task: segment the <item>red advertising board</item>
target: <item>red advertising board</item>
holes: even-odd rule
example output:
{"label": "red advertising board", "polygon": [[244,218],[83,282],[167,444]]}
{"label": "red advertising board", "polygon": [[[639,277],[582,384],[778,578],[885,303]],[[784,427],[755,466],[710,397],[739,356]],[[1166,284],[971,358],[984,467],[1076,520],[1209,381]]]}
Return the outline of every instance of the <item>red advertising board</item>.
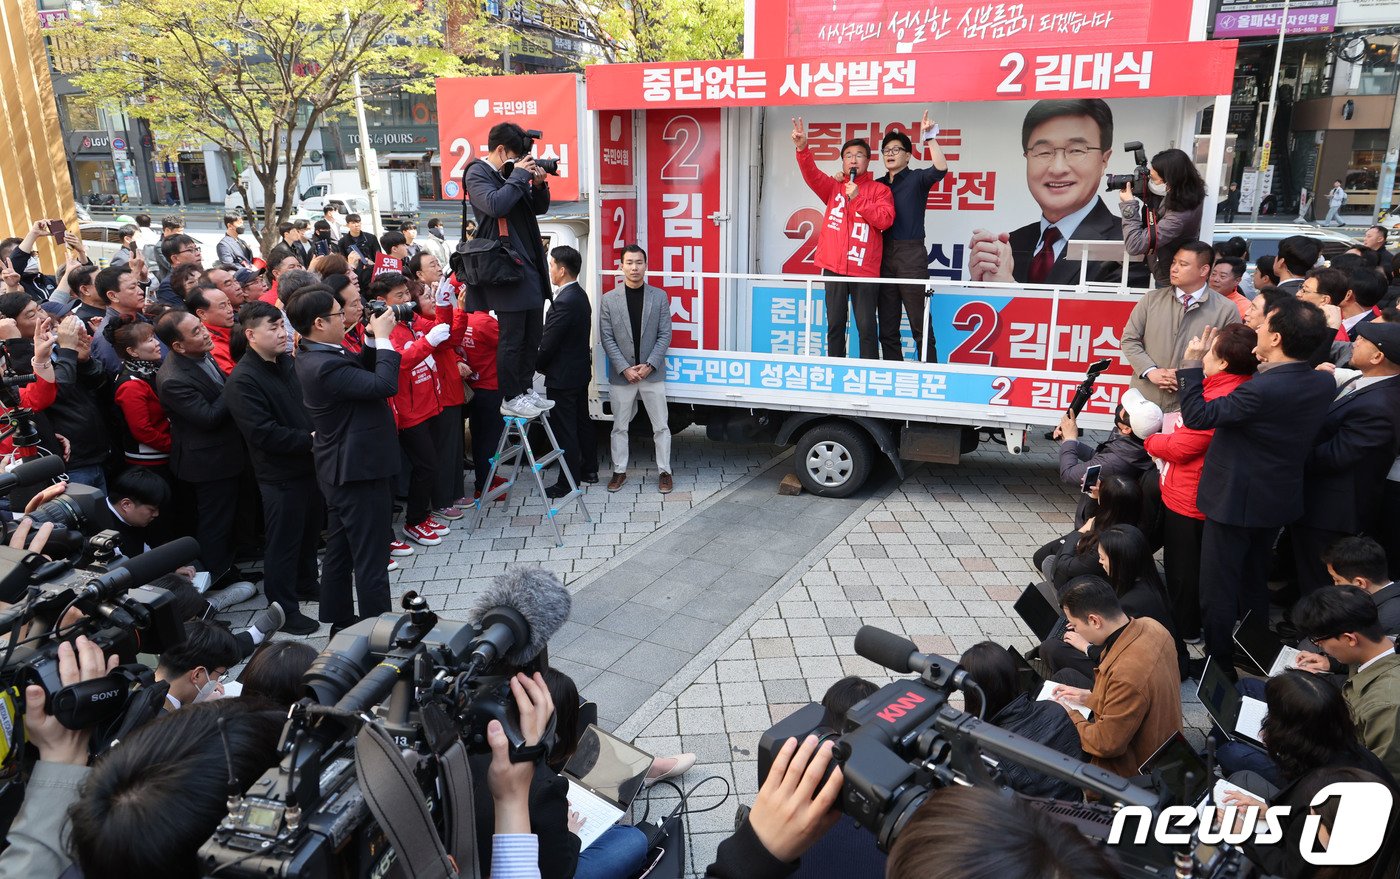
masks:
{"label": "red advertising board", "polygon": [[662,107],[792,106],[861,103],[933,103],[1054,98],[1127,98],[1229,94],[1233,83],[1236,45],[1232,40],[1189,43],[1153,43],[1149,49],[1120,45],[1079,47],[1069,50],[1003,50],[869,56],[857,61],[838,61],[820,57],[637,64],[592,65],[586,71],[588,109],[597,110]]}
{"label": "red advertising board", "polygon": [[619,110],[599,114],[600,163],[599,184],[605,186],[632,186],[635,182],[635,155],[631,114]]}
{"label": "red advertising board", "polygon": [[1016,4],[983,0],[947,0],[935,4],[924,0],[766,0],[755,4],[751,22],[754,56],[760,58],[807,55],[826,56],[943,51],[992,46],[1000,48],[1047,46],[1067,48],[1090,43],[1131,45],[1188,39],[1193,0],[1024,0]]}
{"label": "red advertising board", "polygon": [[[649,270],[669,273],[720,271],[719,227],[709,217],[720,210],[721,126],[718,109],[677,112],[657,109],[646,112],[647,249]],[[718,281],[669,274],[653,283],[670,293],[673,324],[672,349],[719,348],[719,311]]]}
{"label": "red advertising board", "polygon": [[443,178],[443,197],[450,200],[462,199],[461,181],[464,169],[472,159],[483,158],[488,154],[487,141],[490,129],[499,122],[515,122],[524,128],[544,132],[532,151],[537,157],[558,158],[560,175],[549,179],[553,201],[577,201],[580,193],[579,176],[582,170],[579,149],[577,79],[572,73],[527,76],[445,78],[436,80],[439,123],[440,150],[445,169],[450,168]]}

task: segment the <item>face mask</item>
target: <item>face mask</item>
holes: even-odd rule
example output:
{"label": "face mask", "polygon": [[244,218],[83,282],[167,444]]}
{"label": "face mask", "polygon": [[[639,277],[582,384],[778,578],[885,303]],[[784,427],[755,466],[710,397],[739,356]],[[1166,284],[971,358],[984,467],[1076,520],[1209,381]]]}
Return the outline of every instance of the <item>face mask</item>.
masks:
{"label": "face mask", "polygon": [[194,703],[222,698],[224,694],[223,686],[220,680],[209,676],[206,684],[202,686],[195,697],[192,701]]}
{"label": "face mask", "polygon": [[235,228],[235,236],[241,236],[245,231],[243,226],[239,226]]}
{"label": "face mask", "polygon": [[1148,187],[1152,193],[1160,197],[1166,195],[1168,188],[1165,183],[1149,182]]}

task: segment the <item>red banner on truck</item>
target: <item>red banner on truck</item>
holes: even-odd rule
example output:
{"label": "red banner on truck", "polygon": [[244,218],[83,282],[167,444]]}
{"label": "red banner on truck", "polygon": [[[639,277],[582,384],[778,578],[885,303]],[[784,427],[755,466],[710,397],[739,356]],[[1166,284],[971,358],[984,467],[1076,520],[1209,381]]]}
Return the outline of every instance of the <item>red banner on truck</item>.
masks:
{"label": "red banner on truck", "polygon": [[578,201],[580,191],[579,176],[581,172],[578,125],[578,82],[574,73],[527,76],[443,78],[436,81],[439,122],[440,149],[445,169],[451,166],[443,181],[443,198],[459,201],[463,196],[461,185],[464,170],[471,160],[486,157],[489,129],[501,122],[512,122],[543,133],[531,153],[537,157],[559,159],[559,176],[549,178],[552,201]]}

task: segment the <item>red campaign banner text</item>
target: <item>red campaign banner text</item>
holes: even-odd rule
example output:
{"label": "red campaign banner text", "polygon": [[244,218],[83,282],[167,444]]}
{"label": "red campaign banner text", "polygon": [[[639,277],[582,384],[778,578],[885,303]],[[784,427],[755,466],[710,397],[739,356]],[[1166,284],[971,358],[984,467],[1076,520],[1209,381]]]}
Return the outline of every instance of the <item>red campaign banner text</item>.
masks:
{"label": "red campaign banner text", "polygon": [[[600,235],[601,271],[620,270],[622,249],[627,245],[638,241],[637,200],[631,196],[604,196],[600,201]],[[603,282],[610,287],[612,280]]]}
{"label": "red campaign banner text", "polygon": [[985,47],[1018,48],[1045,46],[1071,47],[1088,43],[1134,45],[1152,41],[1188,40],[1193,0],[1098,0],[1091,4],[1075,0],[1024,0],[1015,4],[985,0],[946,0],[937,4],[922,0],[767,0],[755,4],[752,20],[754,58],[811,55],[826,56],[943,51]]}
{"label": "red campaign banner text", "polygon": [[947,362],[997,368],[1073,373],[1083,373],[1092,362],[1105,358],[1113,360],[1109,373],[1129,376],[1132,371],[1121,355],[1121,331],[1138,299],[1134,297],[1084,300],[1061,296],[1057,311],[1051,298],[1014,296],[1009,298],[992,296],[970,298],[936,295],[930,300],[933,325],[939,341],[940,354],[947,350]]}
{"label": "red campaign banner text", "polygon": [[717,279],[698,279],[670,273],[720,271],[720,236],[718,226],[708,217],[720,211],[721,127],[719,110],[680,112],[652,110],[646,113],[646,184],[648,269],[668,273],[665,277],[650,280],[670,294],[673,325],[672,349],[719,349],[719,292]]}
{"label": "red campaign banner text", "polygon": [[1236,44],[1233,40],[1190,43],[1159,43],[1136,47],[1119,45],[1058,50],[1002,50],[877,56],[851,61],[811,58],[725,60],[655,64],[601,64],[587,67],[587,101],[590,111],[658,107],[794,106],[863,103],[930,103],[1057,98],[1122,98],[1229,94],[1233,84]]}
{"label": "red campaign banner text", "polygon": [[635,184],[635,169],[636,159],[633,138],[632,114],[623,110],[599,114],[600,157],[599,184],[605,186],[631,186]]}
{"label": "red campaign banner text", "polygon": [[404,270],[402,261],[397,258],[389,256],[382,252],[378,252],[375,257],[374,266],[372,272],[372,277],[376,277],[382,274],[391,273],[402,273]]}
{"label": "red campaign banner text", "polygon": [[443,197],[449,200],[461,200],[463,172],[471,160],[486,157],[489,129],[501,122],[513,122],[528,130],[540,130],[543,134],[531,152],[538,158],[558,158],[560,175],[548,177],[552,202],[578,201],[580,169],[577,85],[575,74],[545,74],[528,76],[441,78],[436,81],[440,148],[444,166]]}

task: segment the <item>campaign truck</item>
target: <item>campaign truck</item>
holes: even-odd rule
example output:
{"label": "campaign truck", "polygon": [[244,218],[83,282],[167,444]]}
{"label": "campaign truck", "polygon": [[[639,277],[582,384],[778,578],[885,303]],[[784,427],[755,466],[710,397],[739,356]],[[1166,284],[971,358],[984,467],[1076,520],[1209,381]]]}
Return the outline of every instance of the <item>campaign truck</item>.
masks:
{"label": "campaign truck", "polygon": [[[634,241],[649,253],[649,282],[670,294],[673,332],[665,376],[673,424],[701,423],[715,440],[767,439],[795,447],[795,471],[807,491],[845,497],[859,488],[882,457],[902,473],[903,461],[955,462],[985,440],[1016,453],[1057,424],[1091,364],[1109,358],[1080,419],[1086,427],[1107,428],[1130,375],[1119,336],[1140,291],[1126,284],[1118,191],[1106,189],[1106,174],[1133,174],[1136,162],[1124,142],[1142,142],[1147,156],[1174,146],[1194,157],[1211,193],[1219,192],[1236,43],[1204,40],[1204,16],[1193,16],[1191,0],[1103,0],[1074,13],[1060,0],[940,4],[789,0],[752,5],[746,59],[589,66],[581,95],[572,75],[495,78],[487,89],[459,79],[438,82],[443,152],[461,159],[444,182],[445,197],[460,198],[460,169],[484,152],[488,124],[508,120],[543,131],[542,144],[570,163],[571,181],[589,210],[583,284],[595,301],[618,284],[621,249]],[[820,173],[841,176],[841,145],[859,137],[871,144],[871,171],[882,176],[881,137],[895,129],[913,140],[912,168],[930,164],[919,134],[925,111],[938,124],[937,142],[950,165],[925,202],[927,278],[905,282],[927,298],[926,350],[917,350],[906,318],[901,330],[902,359],[860,359],[854,316],[848,321],[847,357],[827,357],[824,283],[814,258],[826,206],[803,179],[791,136],[797,118]],[[1055,252],[1054,269],[1029,282],[1031,254],[1050,215],[1078,228]],[[1003,241],[1014,257],[999,276],[976,279],[969,260],[974,239]],[[608,362],[598,346],[595,359],[594,416],[609,418]],[[1031,151],[1023,140],[1052,118],[1065,145]],[[569,130],[582,107],[578,137]]]}

